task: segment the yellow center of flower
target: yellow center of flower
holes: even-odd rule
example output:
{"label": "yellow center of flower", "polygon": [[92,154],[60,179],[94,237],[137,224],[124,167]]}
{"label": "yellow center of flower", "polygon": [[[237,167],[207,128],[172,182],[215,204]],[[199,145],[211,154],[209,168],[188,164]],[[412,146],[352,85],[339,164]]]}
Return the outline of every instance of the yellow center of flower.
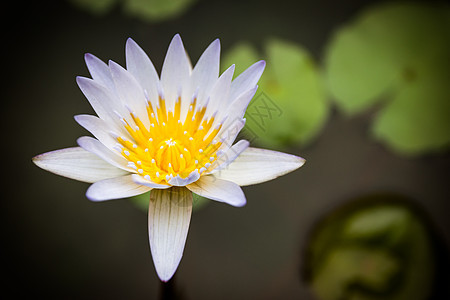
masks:
{"label": "yellow center of flower", "polygon": [[156,183],[168,184],[169,180],[177,175],[184,179],[194,170],[201,174],[206,171],[217,158],[217,151],[222,143],[215,138],[220,130],[222,125],[211,128],[214,122],[214,116],[205,119],[206,106],[196,108],[197,98],[192,101],[184,121],[180,120],[181,108],[181,99],[176,101],[173,111],[167,111],[164,99],[159,98],[159,105],[155,108],[148,102],[147,111],[150,122],[148,129],[135,114],[130,112],[134,125],[122,118],[121,120],[131,139],[122,136],[116,137],[121,146],[121,153],[128,161],[128,165],[145,178]]}

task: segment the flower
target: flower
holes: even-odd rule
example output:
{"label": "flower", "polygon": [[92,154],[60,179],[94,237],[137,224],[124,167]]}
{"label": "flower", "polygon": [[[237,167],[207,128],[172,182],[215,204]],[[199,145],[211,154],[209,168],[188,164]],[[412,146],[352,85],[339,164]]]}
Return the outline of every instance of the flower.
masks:
{"label": "flower", "polygon": [[167,281],[173,276],[181,259],[186,239],[192,211],[192,192],[207,198],[239,207],[246,204],[246,199],[240,186],[261,183],[295,170],[304,164],[304,159],[293,155],[250,147],[245,139],[231,145],[245,124],[244,113],[257,88],[257,83],[265,67],[265,61],[258,61],[233,80],[234,64],[219,76],[220,41],[215,39],[205,51],[193,69],[178,33],[172,40],[165,58],[160,79],[149,57],[132,39],[128,39],[126,45],[126,69],[111,60],[108,65],[91,54],[85,54],[85,60],[92,78],[77,77],[77,83],[98,116],[86,115],[75,115],[75,120],[95,137],[82,137],[77,140],[79,146],[45,153],[33,158],[34,163],[41,168],[59,175],[85,182],[92,183],[85,194],[93,202],[134,196],[151,190],[148,219],[150,247],[157,274],[162,281]]}

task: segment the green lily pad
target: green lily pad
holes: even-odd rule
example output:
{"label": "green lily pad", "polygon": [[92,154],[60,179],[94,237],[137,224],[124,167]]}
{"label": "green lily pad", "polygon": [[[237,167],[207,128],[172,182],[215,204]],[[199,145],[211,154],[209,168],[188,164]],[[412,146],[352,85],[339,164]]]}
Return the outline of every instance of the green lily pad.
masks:
{"label": "green lily pad", "polygon": [[415,155],[430,151],[437,151],[450,145],[450,92],[448,88],[448,78],[450,78],[450,37],[449,6],[441,7],[404,3],[402,4],[385,4],[368,9],[352,22],[338,30],[328,46],[325,61],[326,68],[325,74],[328,87],[338,107],[344,112],[351,115],[361,112],[381,102],[381,107],[374,121],[372,132],[376,138],[382,141],[394,150],[402,154]]}
{"label": "green lily pad", "polygon": [[[307,144],[315,137],[322,127],[328,115],[328,106],[324,89],[318,69],[313,60],[306,50],[293,43],[277,40],[270,40],[265,44],[266,60],[266,69],[259,82],[259,90],[250,103],[246,113],[247,122],[243,132],[256,143],[265,146],[279,148],[287,147],[299,144]],[[223,67],[227,67],[235,62],[237,68],[235,74],[238,75],[250,65],[260,59],[260,55],[249,44],[240,44],[228,52],[224,59]]]}
{"label": "green lily pad", "polygon": [[[138,208],[144,212],[147,213],[149,205],[150,193],[151,192],[146,192],[146,193],[132,197],[129,200]],[[210,200],[206,198],[200,196],[194,193],[192,193],[193,197],[193,211],[196,211],[204,207]]]}
{"label": "green lily pad", "polygon": [[[369,297],[355,296],[359,293],[355,291],[349,291],[349,283],[356,281],[360,281],[365,287],[375,292],[381,292],[389,288],[389,284],[399,272],[399,263],[391,256],[385,252],[371,249],[356,247],[343,247],[334,250],[326,259],[323,263],[323,269],[317,274],[315,279],[312,284],[314,290],[320,299],[370,299]],[[337,295],[343,296],[341,298]]]}
{"label": "green lily pad", "polygon": [[448,83],[442,79],[450,79],[450,73],[437,79],[434,73],[426,74],[424,70],[417,76],[427,76],[427,79],[418,80],[404,86],[393,98],[391,102],[387,103],[376,119],[373,125],[373,133],[378,139],[383,141],[401,153],[413,155],[421,153],[427,150],[444,149],[450,144],[450,97],[448,89]]}
{"label": "green lily pad", "polygon": [[428,299],[433,291],[433,283],[436,278],[436,262],[435,249],[432,242],[430,229],[422,216],[418,214],[404,199],[391,195],[381,195],[362,199],[342,207],[325,217],[314,229],[307,247],[307,257],[303,258],[306,263],[306,278],[312,289],[319,299],[358,299],[417,300]]}

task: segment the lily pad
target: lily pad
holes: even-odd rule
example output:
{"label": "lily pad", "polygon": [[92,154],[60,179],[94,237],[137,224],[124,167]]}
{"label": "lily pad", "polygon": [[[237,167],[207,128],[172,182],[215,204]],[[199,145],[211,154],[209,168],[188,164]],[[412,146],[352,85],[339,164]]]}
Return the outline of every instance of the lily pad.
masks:
{"label": "lily pad", "polygon": [[338,107],[344,112],[350,115],[362,112],[380,102],[380,108],[375,118],[372,132],[376,138],[382,141],[394,150],[402,154],[415,155],[442,149],[450,145],[450,92],[448,88],[448,78],[450,78],[450,11],[448,6],[437,7],[420,4],[389,4],[369,8],[353,21],[336,32],[327,48],[325,63],[326,68],[325,73],[328,87]]}
{"label": "lily pad", "polygon": [[427,222],[404,198],[393,195],[378,195],[353,201],[328,215],[315,227],[308,244],[305,258],[306,266],[304,275],[310,286],[319,299],[352,299],[417,300],[428,299],[437,287],[433,285],[436,280],[437,268],[436,264],[439,259],[435,254],[436,249],[431,238],[432,234]]}
{"label": "lily pad", "polygon": [[259,83],[259,90],[250,103],[246,113],[247,122],[244,131],[248,138],[253,139],[255,143],[269,147],[282,148],[300,144],[304,145],[310,142],[321,129],[328,115],[328,104],[326,100],[325,90],[317,67],[309,53],[302,47],[294,43],[278,40],[270,40],[265,45],[265,56],[258,55],[257,51],[248,44],[240,44],[228,52],[224,59],[223,67],[227,67],[234,62],[237,68],[235,74],[238,75],[250,65],[262,57],[266,59],[267,67]]}

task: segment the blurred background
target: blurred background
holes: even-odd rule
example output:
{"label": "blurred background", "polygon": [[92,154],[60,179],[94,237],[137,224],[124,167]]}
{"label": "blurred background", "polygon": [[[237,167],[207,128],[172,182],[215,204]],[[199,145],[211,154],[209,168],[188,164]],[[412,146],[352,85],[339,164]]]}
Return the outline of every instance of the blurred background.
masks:
{"label": "blurred background", "polygon": [[[3,23],[3,128],[7,129],[3,153],[4,169],[2,211],[2,293],[6,299],[45,297],[52,299],[449,299],[450,195],[449,191],[450,97],[448,86],[450,66],[450,9],[444,2],[330,1],[104,0],[68,0],[64,1],[18,1],[5,5]],[[239,209],[219,203],[197,200],[182,261],[173,281],[161,285],[154,269],[148,245],[146,208],[141,206],[142,199],[118,200],[101,203],[90,203],[84,195],[88,185],[45,172],[32,164],[31,158],[40,153],[76,145],[76,137],[89,134],[74,121],[73,115],[93,112],[75,82],[75,75],[89,76],[82,57],[87,51],[106,61],[110,59],[124,65],[125,40],[131,36],[148,54],[159,71],[169,43],[175,33],[180,33],[193,64],[214,38],[220,38],[222,46],[222,70],[235,62],[237,74],[259,59],[266,59],[267,66],[258,91],[247,110],[247,124],[242,133],[254,145],[303,156],[308,162],[298,171],[264,184],[243,188],[249,204]]]}

